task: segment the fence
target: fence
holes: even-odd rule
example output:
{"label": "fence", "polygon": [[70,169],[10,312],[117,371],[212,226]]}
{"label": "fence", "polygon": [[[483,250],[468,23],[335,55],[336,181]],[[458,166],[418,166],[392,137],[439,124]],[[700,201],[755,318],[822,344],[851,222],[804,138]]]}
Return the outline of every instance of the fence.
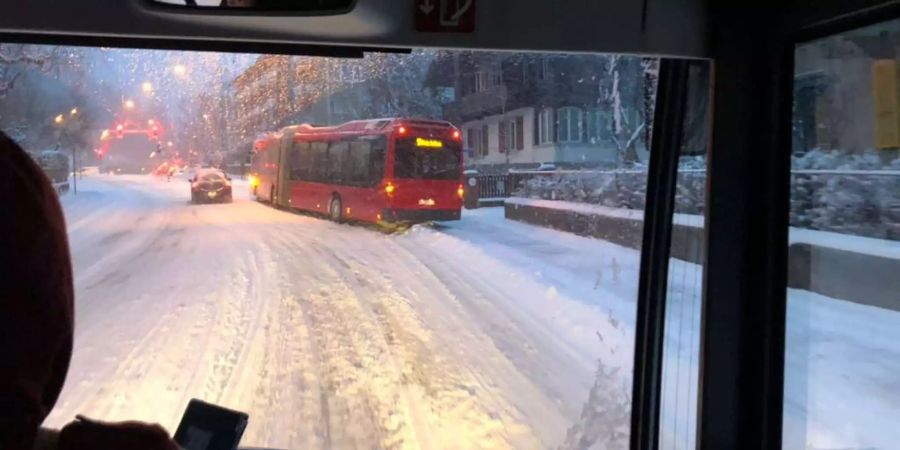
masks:
{"label": "fence", "polygon": [[[512,170],[505,174],[474,175],[480,188],[481,205],[502,205],[503,199],[515,196],[570,201],[633,209],[643,209],[646,185],[646,171],[636,170],[603,171],[593,170],[557,170],[549,171],[527,170]],[[706,170],[698,169],[687,169],[679,172],[680,185],[695,185],[702,186]],[[678,211],[697,214],[702,213],[702,188],[694,190],[700,197],[692,202],[697,207]]]}
{"label": "fence", "polygon": [[[834,169],[802,169],[792,171],[790,222],[795,227],[900,241],[900,170]],[[481,187],[481,197],[489,199],[477,203],[482,206],[500,205],[505,198],[516,196],[602,205],[616,208],[644,209],[647,171],[641,170],[621,170],[607,171],[591,170],[517,171],[513,170],[506,174],[474,175]],[[705,205],[706,170],[702,168],[684,168],[679,170],[676,194],[676,213],[703,214]]]}

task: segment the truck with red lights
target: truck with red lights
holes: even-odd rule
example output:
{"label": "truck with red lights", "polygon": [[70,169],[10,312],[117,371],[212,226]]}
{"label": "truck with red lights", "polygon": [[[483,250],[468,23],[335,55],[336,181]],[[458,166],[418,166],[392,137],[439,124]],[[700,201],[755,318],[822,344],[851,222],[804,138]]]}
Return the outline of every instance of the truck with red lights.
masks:
{"label": "truck with red lights", "polygon": [[161,162],[163,149],[160,142],[160,125],[151,120],[146,125],[127,122],[118,123],[112,129],[104,130],[101,136],[101,145],[96,154],[100,160],[100,172],[118,174],[148,174],[155,170]]}

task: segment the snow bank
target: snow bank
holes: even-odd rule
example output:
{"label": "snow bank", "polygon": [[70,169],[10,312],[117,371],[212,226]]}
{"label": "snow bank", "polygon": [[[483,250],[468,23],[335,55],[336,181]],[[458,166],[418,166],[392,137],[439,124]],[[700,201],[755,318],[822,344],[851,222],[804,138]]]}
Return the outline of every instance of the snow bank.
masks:
{"label": "snow bank", "polygon": [[[570,211],[585,214],[625,219],[643,221],[644,210],[639,210],[620,208],[616,208],[592,204],[562,201],[535,199],[514,197],[506,199],[506,204],[528,206],[558,210]],[[703,228],[705,221],[703,215],[684,214],[676,213],[674,216],[674,224],[699,228]]]}
{"label": "snow bank", "polygon": [[900,260],[900,241],[895,241],[824,231],[797,228],[792,227],[789,232],[789,244],[807,244],[816,246],[841,250],[862,254]]}

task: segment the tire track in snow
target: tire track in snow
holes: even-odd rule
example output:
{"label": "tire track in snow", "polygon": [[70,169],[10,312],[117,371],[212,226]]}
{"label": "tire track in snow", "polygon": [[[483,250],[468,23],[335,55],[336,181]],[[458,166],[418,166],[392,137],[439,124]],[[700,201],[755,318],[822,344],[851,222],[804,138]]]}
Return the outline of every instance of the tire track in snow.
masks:
{"label": "tire track in snow", "polygon": [[[454,289],[471,281],[471,269],[460,265],[458,275],[426,269],[422,260],[438,266],[456,258],[454,254],[439,254],[400,235],[390,235],[285,213],[252,203],[239,201],[223,207],[196,208],[173,202],[161,203],[149,213],[147,228],[188,220],[187,228],[172,241],[163,240],[153,245],[178,244],[178,265],[158,252],[139,252],[132,261],[120,260],[123,272],[147,274],[148,282],[175,275],[173,292],[152,288],[146,298],[135,298],[123,315],[111,310],[98,323],[132,318],[141,320],[137,331],[118,323],[113,331],[129,338],[113,373],[94,372],[95,402],[84,403],[130,418],[167,418],[172,428],[189,397],[203,397],[252,414],[245,441],[249,445],[283,448],[532,448],[553,445],[540,428],[556,429],[559,408],[541,394],[529,374],[522,373],[499,348],[485,327],[507,321],[508,335],[525,340],[534,329],[518,320],[512,322],[494,305],[506,291],[485,291],[484,297],[468,302],[464,297],[484,292],[480,285],[465,292]],[[115,404],[109,389],[132,389],[127,402]],[[104,334],[90,333],[95,346],[103,342]],[[189,273],[181,277],[173,267],[186,265]],[[487,314],[494,322],[478,320]]]}
{"label": "tire track in snow", "polygon": [[371,323],[352,287],[343,280],[339,270],[341,263],[321,264],[322,250],[309,242],[287,244],[292,248],[304,248],[315,255],[307,260],[315,264],[292,264],[291,273],[299,274],[297,286],[301,288],[301,303],[311,326],[310,333],[321,353],[321,385],[324,397],[320,408],[326,415],[328,437],[325,447],[344,448],[370,448],[377,441],[380,448],[392,448],[392,430],[380,420],[391,415],[394,399],[386,399],[382,383],[387,375],[382,359],[388,356],[384,346],[370,330]]}
{"label": "tire track in snow", "polygon": [[[405,241],[392,237],[377,244],[387,248],[378,254],[389,255],[385,265],[394,269],[384,274],[384,285],[394,285],[407,291],[408,297],[404,303],[431,337],[432,346],[438,347],[437,341],[447,341],[433,353],[450,364],[454,371],[467,380],[464,385],[471,396],[475,396],[474,389],[478,389],[478,400],[489,413],[489,418],[479,421],[487,424],[498,419],[503,423],[507,441],[516,443],[516,447],[552,446],[557,442],[556,437],[569,421],[554,411],[559,409],[558,402],[549,400],[531,378],[531,374],[522,372],[495,343],[496,330],[481,326],[485,321],[480,317],[491,312],[490,304],[475,310],[459,293],[458,288],[469,283],[469,279],[441,277],[429,270],[423,259],[432,257],[446,263],[445,256],[431,253],[420,246],[413,252],[401,247]],[[548,429],[557,430],[552,436],[548,438]],[[513,327],[516,323],[512,322],[502,327]],[[476,291],[467,295],[483,295]],[[527,344],[527,338],[517,342]]]}
{"label": "tire track in snow", "polygon": [[[511,433],[520,442],[525,431],[503,411],[511,409],[504,399],[491,395],[474,376],[466,365],[446,359],[442,353],[436,353],[433,345],[435,341],[406,299],[394,289],[394,282],[382,274],[399,249],[379,245],[386,237],[380,234],[340,227],[336,231],[350,230],[345,234],[329,235],[328,243],[313,243],[325,260],[333,261],[328,267],[336,268],[341,278],[354,289],[367,316],[371,315],[378,321],[374,332],[380,332],[392,358],[391,365],[399,375],[392,379],[393,387],[410,400],[405,401],[407,413],[399,416],[410,422],[412,432],[407,440],[423,446],[432,435],[445,446],[474,448],[509,447],[513,444],[505,436]],[[352,249],[345,257],[337,253],[345,248]],[[372,262],[380,260],[384,263],[373,268]],[[484,400],[493,405],[485,410]],[[368,258],[362,260],[359,254],[366,254]],[[422,287],[421,292],[429,292],[428,288]],[[353,242],[341,242],[346,237]],[[444,300],[436,297],[435,302]]]}

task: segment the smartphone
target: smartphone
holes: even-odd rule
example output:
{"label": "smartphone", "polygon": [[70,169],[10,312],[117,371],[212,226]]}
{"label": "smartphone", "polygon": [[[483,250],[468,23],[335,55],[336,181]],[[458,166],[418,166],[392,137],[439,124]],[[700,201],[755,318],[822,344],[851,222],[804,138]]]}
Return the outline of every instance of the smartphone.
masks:
{"label": "smartphone", "polygon": [[236,450],[249,419],[247,414],[225,408],[196,399],[192,399],[189,403],[175,434],[174,439],[184,450]]}

